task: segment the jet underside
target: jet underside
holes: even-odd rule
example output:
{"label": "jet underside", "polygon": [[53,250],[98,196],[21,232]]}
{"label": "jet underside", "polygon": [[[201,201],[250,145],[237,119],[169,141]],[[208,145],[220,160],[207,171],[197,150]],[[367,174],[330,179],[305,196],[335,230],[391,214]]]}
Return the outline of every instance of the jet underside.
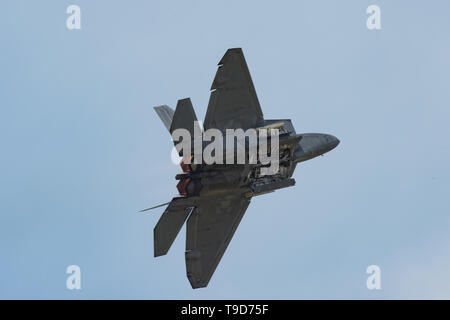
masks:
{"label": "jet underside", "polygon": [[[290,119],[265,120],[258,100],[244,56],[240,47],[227,51],[221,60],[211,88],[212,92],[202,130],[213,128],[225,133],[226,129],[275,128],[279,129],[279,146],[278,169],[275,174],[263,175],[261,170],[266,166],[258,162],[241,164],[222,164],[186,163],[185,159],[195,160],[192,155],[184,154],[181,166],[183,172],[176,175],[178,193],[167,206],[154,230],[154,257],[165,255],[182,227],[186,222],[186,250],[185,255],[187,276],[193,288],[206,287],[223,255],[253,197],[295,185],[295,181],[292,177],[297,163],[308,160],[328,152],[339,144],[339,139],[327,134],[297,134]],[[175,111],[166,105],[154,108],[170,133],[181,127],[194,133],[197,119],[191,102],[189,98],[179,100]]]}

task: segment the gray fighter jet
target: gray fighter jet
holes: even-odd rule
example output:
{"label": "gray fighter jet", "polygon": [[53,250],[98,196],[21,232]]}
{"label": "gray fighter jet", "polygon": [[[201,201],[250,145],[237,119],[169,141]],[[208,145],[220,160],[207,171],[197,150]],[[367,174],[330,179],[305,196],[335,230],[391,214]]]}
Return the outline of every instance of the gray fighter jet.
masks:
{"label": "gray fighter jet", "polygon": [[[177,175],[179,194],[169,202],[143,211],[169,204],[154,229],[154,257],[165,255],[168,251],[184,223],[187,221],[185,259],[188,278],[193,289],[206,287],[223,255],[253,197],[295,185],[295,181],[292,176],[297,164],[321,155],[335,148],[340,142],[337,138],[328,134],[308,133],[296,134],[290,119],[268,120],[264,118],[242,50],[238,48],[228,49],[220,61],[218,69],[211,88],[211,94],[205,119],[203,124],[204,130],[215,128],[224,133],[226,129],[244,129],[254,128],[257,130],[275,128],[279,129],[279,169],[275,175],[261,175],[261,164],[188,164],[181,162],[183,172]],[[197,119],[189,97],[188,98],[179,100],[175,111],[166,105],[155,107],[157,113],[170,133],[179,128],[184,128],[193,133]],[[183,158],[194,155],[182,154]]]}

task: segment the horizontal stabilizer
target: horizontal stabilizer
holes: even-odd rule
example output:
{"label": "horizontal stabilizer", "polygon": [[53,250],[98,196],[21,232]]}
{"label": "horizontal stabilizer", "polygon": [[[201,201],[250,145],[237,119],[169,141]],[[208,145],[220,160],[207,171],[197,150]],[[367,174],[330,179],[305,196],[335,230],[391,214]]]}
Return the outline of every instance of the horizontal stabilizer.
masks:
{"label": "horizontal stabilizer", "polygon": [[191,203],[182,197],[174,197],[162,215],[154,229],[154,256],[157,257],[167,254],[167,253],[180,230],[193,208]]}

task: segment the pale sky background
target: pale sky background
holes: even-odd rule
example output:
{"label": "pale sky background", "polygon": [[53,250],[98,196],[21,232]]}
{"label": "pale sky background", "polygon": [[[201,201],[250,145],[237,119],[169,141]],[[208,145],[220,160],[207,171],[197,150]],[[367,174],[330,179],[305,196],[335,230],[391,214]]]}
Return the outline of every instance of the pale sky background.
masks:
{"label": "pale sky background", "polygon": [[[78,1],[32,1],[2,0],[0,20],[0,298],[76,299],[108,298],[167,299],[311,299],[450,298],[450,105],[449,76],[450,72],[449,1],[235,1]],[[153,259],[153,229],[164,208],[142,215],[138,210],[170,200],[177,191],[174,177],[181,169],[170,162],[171,138],[151,107],[164,104],[174,107],[179,98],[191,97],[199,119],[203,119],[218,61],[229,47],[243,47],[265,118],[291,118],[297,132],[325,132],[337,136],[342,144],[328,154],[297,166],[295,187],[254,198],[207,289],[192,290],[186,276],[184,257],[185,235],[184,227],[167,256]],[[366,267],[372,264],[381,266],[383,290],[371,291],[366,288]],[[65,268],[74,263],[82,269],[82,290],[67,291]],[[82,7],[82,30],[69,31],[66,27],[66,9],[72,3]],[[382,30],[370,32],[366,26],[366,8],[373,3],[381,7]]]}

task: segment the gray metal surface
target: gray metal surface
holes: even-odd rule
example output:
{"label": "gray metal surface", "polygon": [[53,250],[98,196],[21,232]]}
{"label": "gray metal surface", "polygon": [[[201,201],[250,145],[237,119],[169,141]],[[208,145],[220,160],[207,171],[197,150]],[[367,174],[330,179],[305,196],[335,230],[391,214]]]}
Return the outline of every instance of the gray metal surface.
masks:
{"label": "gray metal surface", "polygon": [[211,94],[205,119],[203,124],[205,129],[216,128],[223,132],[227,129],[236,128],[241,128],[245,130],[249,128],[254,128],[263,122],[263,115],[253,84],[242,50],[238,48],[228,50],[220,61],[218,69],[211,88]]}
{"label": "gray metal surface", "polygon": [[251,200],[244,198],[242,194],[228,194],[221,197],[213,198],[203,198],[198,201],[196,208],[189,217],[187,224],[186,253],[185,251],[187,275],[193,289],[207,286],[213,274],[236,230]]}
{"label": "gray metal surface", "polygon": [[174,114],[170,128],[170,133],[172,134],[174,130],[179,129],[185,129],[189,131],[192,137],[194,137],[194,126],[197,125],[197,118],[191,102],[190,98],[178,100],[177,106]]}
{"label": "gray metal surface", "polygon": [[[219,68],[213,82],[211,95],[204,123],[204,129],[217,128],[223,132],[227,129],[243,129],[254,128],[261,131],[275,126],[279,131],[279,169],[274,175],[265,175],[260,171],[265,165],[261,163],[247,164],[194,164],[182,166],[184,172],[175,176],[178,181],[177,188],[182,196],[173,198],[154,230],[155,248],[155,257],[166,254],[186,219],[186,249],[185,256],[187,275],[193,289],[207,286],[238,226],[249,204],[252,197],[273,192],[279,189],[295,185],[295,180],[291,177],[298,163],[317,157],[335,148],[340,143],[337,138],[329,134],[311,133],[297,134],[290,119],[264,120],[252,81],[241,49],[235,48],[227,51],[219,63]],[[176,112],[166,106],[155,107],[156,112],[170,132],[178,128],[184,128],[193,133],[196,117],[191,101],[187,98],[178,101]],[[262,146],[258,140],[258,147]]]}
{"label": "gray metal surface", "polygon": [[164,105],[160,106],[154,107],[154,109],[164,124],[168,131],[170,131],[170,128],[174,114],[174,110],[170,108],[170,107],[166,105]]}
{"label": "gray metal surface", "polygon": [[180,198],[174,198],[170,203],[162,215],[154,229],[154,256],[156,257],[161,256],[167,254],[167,253],[180,230],[189,214],[191,213],[194,207],[189,207],[188,208],[189,204],[180,200]]}

